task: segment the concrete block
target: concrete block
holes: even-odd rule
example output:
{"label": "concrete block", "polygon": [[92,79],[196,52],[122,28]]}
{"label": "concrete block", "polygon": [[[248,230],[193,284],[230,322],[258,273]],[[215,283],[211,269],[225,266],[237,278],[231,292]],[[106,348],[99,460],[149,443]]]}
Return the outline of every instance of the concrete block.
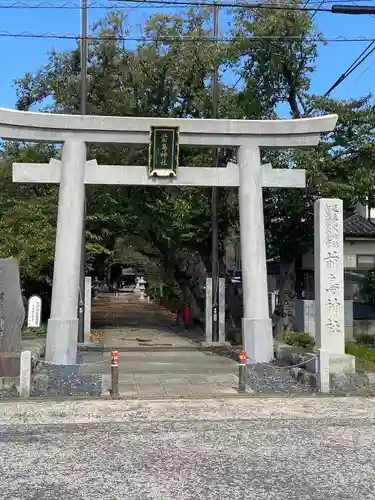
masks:
{"label": "concrete block", "polygon": [[20,378],[19,393],[21,397],[30,397],[31,375],[31,351],[22,351],[21,355],[20,370]]}

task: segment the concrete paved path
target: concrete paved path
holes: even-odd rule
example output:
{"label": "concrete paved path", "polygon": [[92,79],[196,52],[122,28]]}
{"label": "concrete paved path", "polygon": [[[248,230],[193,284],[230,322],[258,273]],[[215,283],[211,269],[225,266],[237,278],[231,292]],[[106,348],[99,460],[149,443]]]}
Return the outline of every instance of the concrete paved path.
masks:
{"label": "concrete paved path", "polygon": [[[103,334],[102,343],[105,350],[102,363],[103,385],[108,391],[110,387],[110,351],[117,349],[119,353],[119,387],[121,396],[126,398],[139,397],[179,396],[183,397],[209,395],[236,394],[238,382],[238,364],[224,356],[213,355],[208,351],[200,350],[200,341],[204,339],[200,332],[193,330],[186,332],[179,328],[171,328],[176,317],[170,312],[156,304],[141,300],[136,294],[120,294],[118,300],[109,294],[98,299],[93,305],[93,321],[96,326],[101,325]],[[98,372],[99,362],[92,366],[92,370]]]}
{"label": "concrete paved path", "polygon": [[14,402],[0,403],[0,457],[1,461],[0,498],[15,500],[176,500],[244,500],[372,500],[374,496],[373,465],[375,461],[374,430],[375,400],[362,398],[284,398],[213,401],[120,401]]}

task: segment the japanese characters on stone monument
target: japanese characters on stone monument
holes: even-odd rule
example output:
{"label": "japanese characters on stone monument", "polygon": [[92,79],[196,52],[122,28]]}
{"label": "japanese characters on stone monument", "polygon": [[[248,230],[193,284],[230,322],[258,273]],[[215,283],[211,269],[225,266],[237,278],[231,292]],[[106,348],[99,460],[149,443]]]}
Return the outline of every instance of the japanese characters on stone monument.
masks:
{"label": "japanese characters on stone monument", "polygon": [[[351,360],[345,353],[345,327],[344,304],[344,260],[343,237],[343,204],[341,199],[321,199],[315,202],[315,224],[314,231],[315,240],[314,250],[315,272],[315,314],[316,344],[318,348],[328,352],[330,357],[334,362],[330,362],[331,371],[340,371],[345,368],[345,371],[352,371],[351,367],[345,367],[344,364],[350,364]],[[342,368],[333,366],[335,361]]]}
{"label": "japanese characters on stone monument", "polygon": [[315,228],[317,232],[315,254],[316,264],[315,268],[316,276],[316,296],[315,300],[317,317],[316,330],[316,340],[319,347],[333,353],[344,354],[344,282],[343,259],[343,229],[342,200],[336,199],[321,199],[316,202],[316,215]]}
{"label": "japanese characters on stone monument", "polygon": [[27,326],[30,328],[39,328],[41,325],[41,316],[42,300],[38,295],[34,295],[29,298],[28,305],[28,309]]}
{"label": "japanese characters on stone monument", "polygon": [[[13,164],[13,178],[15,182],[60,183],[51,314],[48,324],[46,361],[52,364],[76,364],[78,322],[77,311],[85,184],[101,184],[163,186],[216,186],[239,187],[244,314],[242,325],[243,341],[249,358],[256,362],[267,362],[273,359],[273,346],[272,325],[269,316],[262,192],[262,187],[282,187],[305,188],[305,171],[296,169],[272,169],[271,165],[261,165],[260,149],[317,146],[321,132],[332,132],[337,120],[337,115],[295,120],[230,120],[79,116],[23,112],[0,109],[0,135],[3,139],[41,141],[63,143],[61,162],[53,159],[47,164]],[[147,166],[99,166],[96,161],[86,161],[86,147],[88,143],[120,143],[130,145],[150,145],[150,128],[160,132],[156,142],[154,160]],[[190,147],[207,147],[238,148],[237,164],[228,164],[227,168],[181,167],[177,173],[179,144]],[[179,141],[169,131],[167,135],[162,130],[178,129]]]}

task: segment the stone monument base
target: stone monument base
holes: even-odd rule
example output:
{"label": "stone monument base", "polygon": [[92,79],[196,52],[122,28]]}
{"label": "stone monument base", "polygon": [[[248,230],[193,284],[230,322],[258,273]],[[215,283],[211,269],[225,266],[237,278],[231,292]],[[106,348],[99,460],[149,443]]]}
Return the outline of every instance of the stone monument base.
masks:
{"label": "stone monument base", "polygon": [[270,318],[260,319],[252,319],[242,318],[242,336],[244,348],[249,362],[268,363],[274,359],[274,352],[272,330],[272,322]]}
{"label": "stone monument base", "polygon": [[355,373],[355,356],[350,355],[346,354],[339,355],[335,354],[329,354],[329,370],[331,374],[348,373]]}
{"label": "stone monument base", "polygon": [[0,353],[0,377],[20,377],[20,353]]}

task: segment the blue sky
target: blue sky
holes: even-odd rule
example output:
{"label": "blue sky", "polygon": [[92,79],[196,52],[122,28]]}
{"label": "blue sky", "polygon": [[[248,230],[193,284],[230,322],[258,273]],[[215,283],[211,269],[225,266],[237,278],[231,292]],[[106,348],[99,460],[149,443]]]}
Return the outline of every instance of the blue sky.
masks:
{"label": "blue sky", "polygon": [[[29,39],[1,36],[3,32],[17,33],[30,32],[39,34],[49,32],[60,33],[80,33],[80,10],[47,9],[41,10],[2,9],[1,6],[8,5],[15,0],[0,0],[0,50],[2,55],[0,79],[0,107],[13,108],[15,103],[15,91],[13,87],[13,79],[22,77],[25,72],[33,72],[47,61],[47,54],[53,47],[58,50],[67,50],[75,47],[75,42],[70,40]],[[369,42],[336,42],[320,46],[316,72],[313,77],[311,91],[318,94],[324,93],[355,59]],[[339,38],[375,37],[375,17],[367,15],[355,16],[342,15],[318,12],[314,20],[325,38]],[[332,93],[332,97],[346,99],[359,97],[374,90],[375,51],[353,74]],[[139,33],[137,26],[150,16],[154,10],[133,4],[128,7],[124,4],[128,13],[133,36]],[[89,10],[89,24],[104,16],[105,9],[96,9]],[[228,23],[225,13],[221,13],[220,31],[226,32]],[[38,0],[22,0],[34,6]],[[50,3],[62,4],[64,0],[49,0]],[[371,5],[370,0],[361,4]],[[107,0],[102,0],[103,5]]]}

